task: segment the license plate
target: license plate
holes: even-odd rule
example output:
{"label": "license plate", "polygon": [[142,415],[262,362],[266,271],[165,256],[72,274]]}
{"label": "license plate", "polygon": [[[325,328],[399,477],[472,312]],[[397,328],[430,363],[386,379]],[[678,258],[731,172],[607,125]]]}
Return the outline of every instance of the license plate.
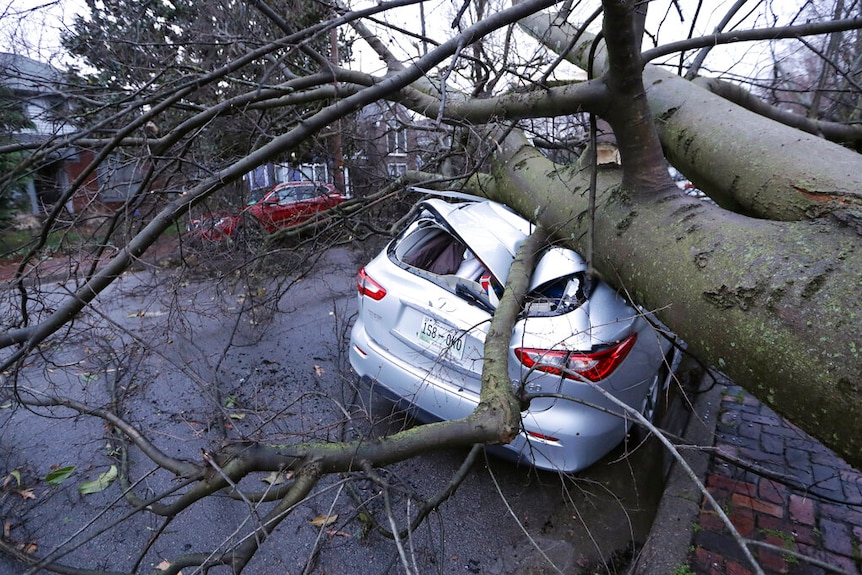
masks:
{"label": "license plate", "polygon": [[449,357],[459,360],[462,358],[464,345],[464,333],[447,324],[424,315],[418,337],[420,341],[424,342],[433,348],[445,352]]}

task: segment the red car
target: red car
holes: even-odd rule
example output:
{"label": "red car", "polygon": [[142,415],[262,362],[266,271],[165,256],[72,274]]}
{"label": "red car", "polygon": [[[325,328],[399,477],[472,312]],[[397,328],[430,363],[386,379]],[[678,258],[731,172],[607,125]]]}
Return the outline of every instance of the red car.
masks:
{"label": "red car", "polygon": [[201,218],[191,220],[187,227],[189,232],[198,238],[210,241],[222,241],[233,237],[243,226],[256,225],[268,233],[272,233],[279,229],[302,223],[318,213],[339,205],[346,199],[333,185],[319,182],[303,182],[284,183],[268,188],[261,188],[252,192],[252,201],[239,213],[208,214]]}

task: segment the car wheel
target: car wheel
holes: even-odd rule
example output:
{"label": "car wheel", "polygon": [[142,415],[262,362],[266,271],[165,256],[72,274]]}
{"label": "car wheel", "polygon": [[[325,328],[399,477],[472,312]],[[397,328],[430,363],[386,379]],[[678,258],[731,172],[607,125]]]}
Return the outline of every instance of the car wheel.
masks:
{"label": "car wheel", "polygon": [[655,417],[658,410],[661,391],[661,383],[663,379],[661,373],[657,373],[651,383],[648,391],[642,403],[641,414],[651,423],[655,422]]}
{"label": "car wheel", "polygon": [[[662,383],[665,379],[663,368],[654,377],[649,386],[648,391],[641,404],[640,412],[646,420],[651,423],[655,423],[661,406],[662,392]],[[630,438],[638,442],[645,440],[650,434],[650,430],[637,422],[633,422],[629,435]]]}

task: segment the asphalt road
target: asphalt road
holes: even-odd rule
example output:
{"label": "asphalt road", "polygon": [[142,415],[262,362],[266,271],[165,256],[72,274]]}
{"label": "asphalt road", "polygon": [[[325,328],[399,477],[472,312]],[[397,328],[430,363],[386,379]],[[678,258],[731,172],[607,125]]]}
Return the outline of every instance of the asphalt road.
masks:
{"label": "asphalt road", "polygon": [[[350,326],[355,310],[355,273],[368,255],[340,247],[302,265],[313,271],[302,279],[287,273],[280,284],[261,280],[239,285],[229,273],[223,281],[177,276],[175,268],[163,267],[127,275],[100,297],[100,304],[77,321],[62,345],[48,346],[21,370],[17,384],[47,393],[60,392],[96,405],[122,404],[124,417],[142,429],[166,455],[199,461],[201,450],[236,441],[289,442],[299,438],[336,439],[351,431],[384,433],[413,423],[359,386],[345,359]],[[586,472],[566,478],[481,456],[460,488],[408,538],[397,542],[368,527],[368,515],[387,523],[381,490],[371,483],[330,477],[274,531],[244,572],[262,575],[313,573],[364,575],[405,572],[403,556],[414,573],[606,573],[645,540],[661,490],[663,466],[656,445],[647,444],[629,453],[620,448]],[[146,513],[121,522],[127,511],[118,481],[99,493],[81,496],[76,487],[110,469],[124,453],[103,422],[58,409],[29,411],[9,408],[0,411],[0,477],[17,471],[33,497],[23,497],[7,485],[0,494],[6,540],[19,545],[37,544],[39,555],[61,546],[76,547],[61,558],[63,564],[128,572],[139,561],[143,573],[182,554],[225,549],[246,535],[258,511],[253,505],[222,496],[209,498],[170,522]],[[467,450],[433,451],[380,472],[397,487],[390,502],[394,519],[401,524],[417,506],[413,498],[428,498],[445,487],[466,456]],[[135,450],[130,452],[135,493],[146,497],[176,483]],[[74,466],[73,474],[57,487],[43,480],[54,468]],[[0,573],[22,573],[22,564],[0,558]],[[346,433],[340,425],[345,410],[355,419]],[[257,478],[246,487],[263,490],[268,485]],[[156,532],[160,535],[149,548],[146,544]],[[256,303],[254,313],[238,313]]]}

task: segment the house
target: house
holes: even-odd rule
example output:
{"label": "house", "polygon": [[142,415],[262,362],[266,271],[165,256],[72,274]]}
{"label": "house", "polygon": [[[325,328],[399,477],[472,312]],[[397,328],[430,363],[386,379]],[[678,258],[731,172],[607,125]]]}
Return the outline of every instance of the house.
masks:
{"label": "house", "polygon": [[346,130],[345,140],[347,148],[344,160],[349,167],[349,180],[353,193],[360,196],[375,191],[410,170],[417,170],[421,168],[421,159],[419,149],[420,135],[417,125],[405,106],[385,101],[379,101],[366,106],[358,112],[353,120],[353,126]]}
{"label": "house", "polygon": [[[290,181],[321,181],[334,184],[337,180],[332,156],[344,157],[344,193],[361,196],[374,192],[408,171],[420,169],[422,165],[421,148],[428,147],[428,128],[415,121],[406,108],[398,104],[382,101],[373,103],[363,108],[354,117],[341,121],[343,149],[339,155],[332,149],[318,150],[323,156],[306,157],[302,161],[293,158],[288,162],[264,164],[244,176],[245,187],[250,190]],[[432,141],[436,145],[439,138],[438,133]]]}
{"label": "house", "polygon": [[[33,126],[11,134],[11,140],[24,144],[44,144],[56,137],[71,133],[75,130],[64,120],[67,98],[62,92],[63,76],[59,70],[47,64],[17,54],[0,53],[0,84],[9,91]],[[91,151],[69,146],[52,152],[47,161],[36,167],[35,172],[28,174],[22,179],[23,191],[29,199],[29,209],[36,216],[65,197],[71,184],[94,159]],[[66,208],[71,211],[81,208],[87,196],[96,195],[98,188],[96,174],[91,174],[83,183],[82,190],[74,199],[67,201]]]}

